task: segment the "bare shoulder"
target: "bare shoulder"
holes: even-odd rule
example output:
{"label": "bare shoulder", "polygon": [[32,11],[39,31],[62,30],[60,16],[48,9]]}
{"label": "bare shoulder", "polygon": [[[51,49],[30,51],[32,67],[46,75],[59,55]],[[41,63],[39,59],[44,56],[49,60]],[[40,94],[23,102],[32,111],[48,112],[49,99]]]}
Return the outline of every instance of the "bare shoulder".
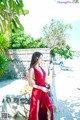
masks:
{"label": "bare shoulder", "polygon": [[29,70],[30,73],[33,73],[34,71],[33,67],[32,69],[31,67]]}
{"label": "bare shoulder", "polygon": [[29,76],[30,78],[34,78],[34,68],[30,68],[29,71]]}

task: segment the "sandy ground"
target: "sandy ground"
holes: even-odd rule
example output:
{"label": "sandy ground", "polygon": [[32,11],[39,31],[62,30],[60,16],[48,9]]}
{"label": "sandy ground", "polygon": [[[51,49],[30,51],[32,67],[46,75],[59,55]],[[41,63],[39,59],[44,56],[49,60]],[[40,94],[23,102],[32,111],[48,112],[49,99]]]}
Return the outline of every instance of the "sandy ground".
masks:
{"label": "sandy ground", "polygon": [[[74,62],[76,61],[68,61],[66,65],[72,68],[69,70],[62,70],[61,71],[60,66],[56,66],[56,65],[54,66],[55,72],[56,75],[54,77],[52,81],[49,82],[52,82],[52,91],[54,98],[54,104],[56,107],[56,112],[54,113],[54,117],[55,119],[53,120],[80,120],[80,89],[79,91],[80,85],[80,76],[79,78],[80,72],[79,74],[80,68],[80,61]],[[19,80],[10,80],[2,82],[0,82],[0,100],[1,102],[2,97],[7,94],[20,94],[20,92],[25,84],[25,80],[21,80],[21,79]]]}

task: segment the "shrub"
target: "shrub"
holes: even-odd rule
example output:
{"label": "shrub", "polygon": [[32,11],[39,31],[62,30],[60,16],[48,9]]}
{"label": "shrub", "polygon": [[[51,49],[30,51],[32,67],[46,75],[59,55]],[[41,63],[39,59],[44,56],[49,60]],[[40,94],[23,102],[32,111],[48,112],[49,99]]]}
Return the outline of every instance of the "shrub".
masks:
{"label": "shrub", "polygon": [[64,57],[66,59],[70,58],[71,60],[73,57],[73,52],[68,44],[67,46],[66,44],[65,48],[61,48],[55,47],[52,49],[51,49],[50,53],[54,58],[56,54],[60,54],[59,55]]}
{"label": "shrub", "polygon": [[0,77],[3,76],[7,69],[8,61],[8,59],[5,53],[5,50],[7,50],[10,44],[9,40],[2,34],[0,32]]}
{"label": "shrub", "polygon": [[4,37],[6,36],[1,33],[0,34],[0,54],[4,54],[5,50],[7,50],[10,45],[10,43],[7,37]]}
{"label": "shrub", "polygon": [[8,60],[7,56],[3,55],[0,55],[0,77],[2,77],[5,73],[8,67],[7,66],[9,61]]}
{"label": "shrub", "polygon": [[10,42],[11,44],[9,48],[12,49],[21,49],[25,48],[23,49],[28,48],[45,48],[48,46],[46,45],[45,45],[42,38],[35,39],[32,37],[30,36],[32,35],[27,35],[23,33],[25,32],[21,31],[18,33],[11,33],[10,38]]}

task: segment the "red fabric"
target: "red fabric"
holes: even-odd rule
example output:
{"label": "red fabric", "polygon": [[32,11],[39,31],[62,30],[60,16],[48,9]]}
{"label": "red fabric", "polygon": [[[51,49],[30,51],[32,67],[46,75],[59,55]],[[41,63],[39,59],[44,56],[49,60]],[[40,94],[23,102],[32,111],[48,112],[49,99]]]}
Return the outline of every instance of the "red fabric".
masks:
{"label": "red fabric", "polygon": [[35,83],[38,85],[46,87],[45,86],[45,82],[46,72],[41,68],[43,67],[40,67],[43,73],[43,74],[42,76],[41,72],[34,67],[34,71],[35,79]]}
{"label": "red fabric", "polygon": [[[48,95],[48,93],[46,93],[39,89],[35,88],[33,88],[32,93],[30,104],[29,118],[27,119],[29,120],[48,120],[47,109],[48,108],[49,109],[51,113],[51,117],[50,120],[53,120],[53,109],[50,99]],[[43,72],[43,76],[35,67],[34,70],[35,78],[35,82],[37,85],[44,86],[45,86],[45,79],[46,75],[45,71],[41,68]],[[40,104],[39,102],[39,110],[37,113],[37,106],[38,108],[37,103],[39,99]],[[37,115],[38,115],[38,119],[37,119]]]}

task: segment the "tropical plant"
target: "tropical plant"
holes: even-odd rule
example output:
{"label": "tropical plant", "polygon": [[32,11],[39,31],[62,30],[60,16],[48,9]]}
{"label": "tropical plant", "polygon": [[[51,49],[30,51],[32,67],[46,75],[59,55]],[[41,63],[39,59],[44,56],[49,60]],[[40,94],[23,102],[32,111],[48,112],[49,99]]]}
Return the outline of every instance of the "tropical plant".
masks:
{"label": "tropical plant", "polygon": [[5,38],[5,35],[1,33],[0,34],[0,55],[3,54],[4,54],[5,50],[7,50],[10,45],[10,43],[7,35]]}
{"label": "tropical plant", "polygon": [[67,43],[67,39],[69,39],[69,35],[67,31],[72,28],[71,24],[64,24],[64,22],[62,21],[60,21],[52,19],[49,25],[46,25],[43,27],[44,41],[48,46],[51,50],[50,53],[51,55],[55,56],[56,54],[56,53],[62,56],[64,56],[65,59],[70,58],[72,58],[72,53],[71,48]]}
{"label": "tropical plant", "polygon": [[5,32],[6,30],[11,31],[17,32],[18,29],[16,28],[21,28],[23,31],[24,28],[21,23],[19,19],[19,17],[22,13],[24,15],[29,13],[29,11],[24,9],[24,7],[23,0],[0,0],[0,32]]}
{"label": "tropical plant", "polygon": [[23,33],[25,32],[21,30],[20,29],[18,33],[11,33],[9,37],[10,41],[11,44],[9,48],[12,49],[26,48],[26,39],[29,39],[30,37],[30,35],[27,35]]}
{"label": "tropical plant", "polygon": [[32,37],[30,36],[32,35],[27,35],[23,33],[25,32],[20,30],[18,33],[11,33],[10,38],[10,42],[11,44],[9,48],[11,49],[15,49],[28,48],[44,48],[48,46],[46,45],[45,45],[42,38],[35,39]]}
{"label": "tropical plant", "polygon": [[8,59],[9,58],[5,55],[0,54],[0,77],[2,77],[5,73],[8,68],[8,66],[7,66],[9,62]]}
{"label": "tropical plant", "polygon": [[72,28],[71,25],[72,24],[64,24],[64,22],[62,21],[60,21],[52,19],[49,25],[45,25],[43,28],[43,30],[44,42],[49,46],[47,47],[52,48],[54,46],[59,48],[63,48],[61,47],[66,46],[66,40],[67,40],[69,36],[67,32],[67,30]]}
{"label": "tropical plant", "polygon": [[42,38],[37,38],[39,39],[31,40],[29,41],[26,47],[29,48],[47,48],[47,47],[46,43],[45,45]]}
{"label": "tropical plant", "polygon": [[73,51],[72,51],[70,46],[69,45],[65,45],[67,46],[62,48],[54,47],[50,52],[50,53],[53,57],[57,56],[55,55],[58,54],[66,59],[71,58],[72,60],[73,56]]}
{"label": "tropical plant", "polygon": [[4,74],[7,69],[8,62],[8,58],[5,53],[5,50],[7,50],[10,44],[9,40],[6,38],[8,37],[6,37],[2,34],[0,32],[0,78],[3,74],[4,76]]}

